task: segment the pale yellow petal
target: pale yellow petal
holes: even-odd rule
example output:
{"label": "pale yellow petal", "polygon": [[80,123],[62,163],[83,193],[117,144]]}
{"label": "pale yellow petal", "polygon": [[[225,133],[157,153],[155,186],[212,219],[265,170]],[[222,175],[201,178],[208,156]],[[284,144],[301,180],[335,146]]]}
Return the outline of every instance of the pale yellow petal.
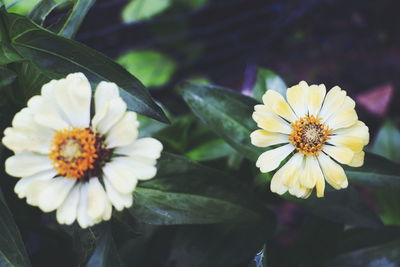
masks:
{"label": "pale yellow petal", "polygon": [[276,169],[280,164],[282,160],[283,160],[294,150],[294,146],[292,144],[288,144],[274,149],[272,149],[261,154],[256,163],[256,166],[261,169],[259,170],[264,173],[272,171]]}
{"label": "pale yellow petal", "polygon": [[366,145],[369,143],[369,130],[367,126],[361,121],[357,121],[355,124],[349,127],[345,128],[338,129],[334,130],[334,134],[338,135],[348,136],[352,136],[357,137],[363,140],[363,144]]}
{"label": "pale yellow petal", "polygon": [[309,115],[318,115],[320,111],[321,107],[322,104],[326,94],[326,89],[324,84],[319,84],[321,85],[313,85],[309,87],[307,103],[308,103],[308,107]]}
{"label": "pale yellow petal", "polygon": [[295,153],[289,160],[286,164],[287,165],[283,174],[283,184],[289,188],[296,186],[299,182],[298,181],[301,176],[304,166],[303,168],[304,163],[303,161],[304,155],[300,153]]}
{"label": "pale yellow petal", "polygon": [[346,147],[340,146],[323,145],[323,151],[333,158],[337,161],[343,164],[349,164],[353,158],[354,156],[354,152],[350,149]]}
{"label": "pale yellow petal", "polygon": [[346,188],[348,185],[348,181],[345,173],[343,169],[340,165],[336,163],[326,155],[324,153],[320,153],[319,157],[318,155],[318,160],[322,169],[325,179],[333,188],[337,189]]}
{"label": "pale yellow petal", "polygon": [[361,138],[355,136],[335,135],[336,136],[331,136],[331,139],[328,140],[329,143],[334,145],[337,146],[342,146],[346,147],[350,149],[354,152],[356,153],[361,152],[364,146],[364,140]]}
{"label": "pale yellow petal", "polygon": [[270,132],[263,130],[257,130],[253,132],[252,132],[250,136],[252,144],[259,147],[267,147],[273,145],[284,143],[288,143],[289,142],[288,135],[283,134],[279,133]]}
{"label": "pale yellow petal", "polygon": [[287,89],[287,98],[288,102],[298,117],[304,117],[307,113],[308,111],[307,98],[309,88],[308,84],[304,81],[302,81],[297,85],[293,86]]}
{"label": "pale yellow petal", "polygon": [[320,168],[321,167],[318,167],[321,175],[318,175],[316,181],[316,193],[317,197],[324,197],[325,183],[324,177]]}
{"label": "pale yellow petal", "polygon": [[364,163],[365,152],[363,151],[361,151],[357,153],[356,152],[352,160],[348,165],[354,167],[361,167]]}
{"label": "pale yellow petal", "polygon": [[264,104],[266,105],[270,108],[278,115],[291,122],[293,122],[297,120],[298,119],[289,105],[282,96],[282,95],[277,92],[273,90],[267,90],[262,99],[263,99]]}
{"label": "pale yellow petal", "polygon": [[331,129],[335,130],[341,128],[345,128],[349,127],[353,125],[357,122],[358,118],[356,111],[353,109],[347,109],[349,110],[344,110],[336,114],[328,121],[326,123]]}
{"label": "pale yellow petal", "polygon": [[335,86],[327,93],[319,115],[323,120],[324,121],[328,118],[333,114],[337,112],[341,107],[344,101],[346,96],[346,92],[345,91],[340,89],[340,87],[336,86]]}
{"label": "pale yellow petal", "polygon": [[255,107],[255,111],[252,115],[253,120],[256,122],[258,127],[271,132],[277,132],[281,133],[290,134],[292,130],[292,129],[288,122],[281,118],[272,111],[271,109],[264,105],[256,105]]}
{"label": "pale yellow petal", "polygon": [[316,184],[318,177],[322,176],[323,179],[323,175],[320,169],[319,164],[315,157],[316,156],[308,156],[304,158],[304,168],[303,173],[300,179],[300,184],[305,187],[308,188],[313,189]]}

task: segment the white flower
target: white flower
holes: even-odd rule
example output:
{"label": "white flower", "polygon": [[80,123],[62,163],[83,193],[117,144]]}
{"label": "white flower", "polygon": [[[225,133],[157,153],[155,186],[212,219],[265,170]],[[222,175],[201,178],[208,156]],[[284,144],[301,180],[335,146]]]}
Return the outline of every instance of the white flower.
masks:
{"label": "white flower", "polygon": [[[74,73],[61,80],[53,80],[43,86],[41,94],[31,98],[26,107],[16,114],[12,122],[12,127],[5,129],[2,141],[7,148],[14,151],[15,155],[8,158],[5,163],[6,172],[10,175],[21,178],[17,183],[14,190],[20,198],[26,197],[28,204],[39,207],[44,212],[56,211],[57,221],[62,224],[72,224],[76,219],[82,228],[86,228],[102,221],[110,219],[113,205],[117,211],[132,206],[133,193],[138,181],[154,178],[157,170],[155,165],[163,146],[158,140],[151,138],[138,138],[138,123],[135,112],[127,111],[126,104],[119,95],[117,84],[104,81],[98,84],[94,96],[94,106],[91,106],[92,88],[83,73]],[[91,120],[91,109],[95,114]]]}
{"label": "white flower", "polygon": [[355,103],[345,92],[335,85],[327,94],[324,84],[308,86],[303,80],[299,84],[287,89],[286,100],[276,91],[268,90],[263,97],[264,105],[256,105],[253,118],[261,129],[254,131],[251,135],[252,144],[259,147],[278,146],[261,154],[256,163],[262,172],[270,172],[277,169],[285,158],[290,158],[275,173],[270,183],[271,191],[280,194],[287,192],[298,197],[307,198],[315,186],[317,197],[324,197],[325,179],[335,190],[348,187],[348,181],[344,170],[337,162],[355,167],[362,166],[364,159],[363,147],[369,143],[369,135],[368,128],[363,122],[359,121],[355,109]]}

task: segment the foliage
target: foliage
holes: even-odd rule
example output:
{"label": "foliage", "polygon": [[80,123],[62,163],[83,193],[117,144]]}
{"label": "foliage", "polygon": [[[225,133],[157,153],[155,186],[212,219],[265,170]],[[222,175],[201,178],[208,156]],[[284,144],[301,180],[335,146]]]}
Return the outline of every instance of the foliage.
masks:
{"label": "foliage", "polygon": [[[63,248],[68,251],[65,266],[254,266],[380,266],[376,264],[400,264],[398,249],[400,237],[398,207],[400,203],[400,131],[392,120],[385,122],[366,154],[364,167],[346,169],[350,185],[349,189],[338,191],[328,188],[324,198],[311,197],[304,200],[272,194],[268,188],[272,173],[262,174],[255,168],[255,162],[260,154],[266,150],[252,146],[249,135],[257,128],[251,117],[255,105],[259,103],[266,90],[271,89],[284,94],[288,86],[280,76],[270,70],[258,68],[251,98],[227,88],[205,83],[183,82],[177,90],[184,108],[175,108],[175,103],[162,108],[154,101],[144,85],[157,87],[168,83],[176,69],[176,63],[158,51],[130,51],[114,60],[72,39],[94,1],[77,0],[65,5],[59,1],[42,0],[25,16],[10,13],[13,9],[0,8],[0,129],[7,127],[15,113],[23,107],[31,96],[38,94],[42,85],[52,79],[60,78],[71,72],[83,71],[95,85],[100,79],[116,82],[129,109],[140,113],[140,136],[152,136],[163,142],[164,150],[158,164],[156,178],[139,183],[134,193],[134,203],[129,209],[119,212],[115,211],[111,220],[87,230],[78,229],[78,225],[62,226],[55,224],[54,215],[44,214],[16,199],[12,191],[15,181],[2,171],[0,183],[3,193],[0,202],[0,266],[28,266],[40,263],[36,256]],[[123,14],[124,22],[134,22],[166,12],[176,5],[187,5],[188,9],[201,7],[206,1],[159,0],[155,1],[133,0],[126,6]],[[61,19],[45,28],[47,15],[59,8],[70,9]],[[295,234],[285,239],[289,223],[282,220],[285,216],[294,221]],[[37,236],[43,247],[32,247],[31,235]],[[1,147],[1,161],[10,154]],[[26,14],[28,10],[22,9],[19,13]],[[289,213],[284,207],[295,210]],[[282,244],[290,239],[290,245]]]}

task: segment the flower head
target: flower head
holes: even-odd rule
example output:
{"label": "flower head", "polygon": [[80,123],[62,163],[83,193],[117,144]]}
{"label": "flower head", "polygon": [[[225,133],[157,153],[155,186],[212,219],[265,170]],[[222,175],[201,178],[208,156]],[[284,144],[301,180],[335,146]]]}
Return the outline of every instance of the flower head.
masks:
{"label": "flower head", "polygon": [[326,180],[333,188],[338,189],[346,188],[348,184],[347,178],[343,169],[338,163],[356,167],[362,166],[364,159],[363,147],[369,143],[369,133],[368,128],[363,122],[359,121],[355,109],[355,102],[347,95],[345,91],[336,86],[327,93],[324,85],[309,85],[303,81],[296,85],[287,89],[286,99],[274,90],[268,90],[263,97],[263,104],[255,106],[253,118],[261,129],[254,131],[251,135],[252,144],[259,147],[277,146],[261,154],[256,163],[262,172],[269,172],[277,169],[286,158],[289,159],[275,173],[271,181],[271,191],[280,194],[287,192],[298,197],[307,198],[315,186],[317,197],[323,197]]}
{"label": "flower head", "polygon": [[[99,83],[94,94],[93,105],[91,88],[88,79],[81,73],[74,73],[61,80],[53,80],[43,86],[41,94],[31,98],[26,107],[16,114],[12,122],[12,126],[6,129],[2,141],[5,146],[16,153],[5,161],[6,173],[21,178],[17,183],[14,190],[20,198],[26,198],[30,205],[37,206],[45,212],[57,211],[56,216],[60,224],[72,224],[76,219],[82,228],[110,219],[113,205],[117,211],[131,206],[133,198],[132,194],[138,181],[154,178],[157,170],[155,165],[163,146],[158,140],[151,138],[138,138],[138,123],[135,112],[127,111],[126,103],[121,98],[116,84],[108,82]],[[95,112],[91,119],[91,110]]]}

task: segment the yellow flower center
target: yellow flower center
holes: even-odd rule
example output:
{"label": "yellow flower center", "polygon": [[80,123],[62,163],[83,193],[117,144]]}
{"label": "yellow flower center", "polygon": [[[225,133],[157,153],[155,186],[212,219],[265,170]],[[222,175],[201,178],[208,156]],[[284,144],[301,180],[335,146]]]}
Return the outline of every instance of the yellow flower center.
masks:
{"label": "yellow flower center", "polygon": [[292,132],[289,136],[291,143],[295,146],[297,151],[306,155],[318,155],[322,148],[324,143],[331,138],[328,136],[332,135],[332,130],[328,126],[321,122],[321,118],[317,116],[311,115],[312,116],[307,115],[303,117],[291,124],[292,126]]}
{"label": "yellow flower center", "polygon": [[89,128],[72,128],[70,129],[65,129],[57,131],[54,136],[51,144],[51,148],[49,156],[53,162],[53,166],[58,172],[58,174],[69,178],[81,179],[85,177],[89,178],[95,175],[100,166],[110,158],[110,150],[103,147],[102,139]]}

